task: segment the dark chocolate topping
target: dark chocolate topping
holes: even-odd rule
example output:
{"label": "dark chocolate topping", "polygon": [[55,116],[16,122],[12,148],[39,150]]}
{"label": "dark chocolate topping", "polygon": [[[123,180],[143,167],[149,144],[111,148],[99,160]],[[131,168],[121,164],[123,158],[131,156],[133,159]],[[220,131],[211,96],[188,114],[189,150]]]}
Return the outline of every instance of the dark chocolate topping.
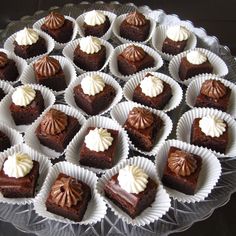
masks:
{"label": "dark chocolate topping", "polygon": [[4,52],[0,52],[0,68],[6,67],[5,66],[8,62],[8,58],[6,54]]}
{"label": "dark chocolate topping", "polygon": [[144,58],[146,53],[145,52],[143,49],[143,48],[133,45],[129,45],[131,46],[126,47],[122,53],[122,56],[126,58],[129,61],[133,62],[140,61]]}

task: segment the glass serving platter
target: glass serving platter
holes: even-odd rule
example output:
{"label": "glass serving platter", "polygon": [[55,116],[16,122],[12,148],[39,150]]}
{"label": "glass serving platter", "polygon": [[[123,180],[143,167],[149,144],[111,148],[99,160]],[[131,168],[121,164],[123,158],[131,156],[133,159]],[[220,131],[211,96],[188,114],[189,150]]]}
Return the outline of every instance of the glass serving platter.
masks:
{"label": "glass serving platter", "polygon": [[[142,227],[132,226],[125,223],[119,219],[108,209],[106,216],[102,221],[94,225],[85,226],[59,223],[38,216],[33,209],[33,205],[19,206],[0,203],[0,220],[12,223],[15,227],[24,232],[47,236],[94,235],[143,235],[147,236],[156,235],[167,235],[171,233],[183,231],[190,227],[195,222],[203,220],[209,217],[215,209],[226,204],[229,200],[232,193],[236,191],[236,158],[225,158],[220,160],[222,165],[222,176],[210,195],[202,202],[191,204],[181,203],[174,200],[171,201],[171,207],[167,214],[157,221],[151,224]],[[63,7],[53,7],[46,11],[38,11],[32,16],[26,16],[17,21],[11,22],[4,30],[0,32],[0,42],[2,47],[5,39],[15,32],[21,29],[25,26],[32,26],[33,23],[47,14],[51,10],[56,9],[64,14],[69,15],[75,18],[84,12],[94,9],[99,9],[111,11],[119,15],[137,9],[156,20],[160,24],[169,24],[174,22],[178,23],[181,21],[177,15],[167,15],[163,10],[153,10],[146,6],[138,7],[131,3],[123,4],[116,2],[107,3],[101,2],[92,3],[84,2],[78,4],[68,4]],[[225,77],[235,83],[236,79],[236,62],[227,47],[221,45],[216,37],[207,35],[206,31],[202,28],[194,28],[193,22],[185,21],[198,37],[198,46],[207,48],[219,55],[227,64],[230,73]],[[175,138],[175,130],[177,121],[182,114],[189,109],[183,100],[181,105],[172,112],[167,113],[172,118],[174,125],[170,138]],[[168,74],[168,63],[165,62],[163,67],[158,71],[163,73]],[[114,47],[121,43],[113,36],[110,40]],[[57,96],[57,103],[64,103],[62,96]],[[61,51],[54,51],[53,54],[61,54]],[[131,151],[130,156],[138,154]],[[63,161],[63,155],[58,159]],[[119,81],[122,86],[125,82]],[[186,88],[182,86],[185,93]],[[108,68],[105,72],[109,73]]]}

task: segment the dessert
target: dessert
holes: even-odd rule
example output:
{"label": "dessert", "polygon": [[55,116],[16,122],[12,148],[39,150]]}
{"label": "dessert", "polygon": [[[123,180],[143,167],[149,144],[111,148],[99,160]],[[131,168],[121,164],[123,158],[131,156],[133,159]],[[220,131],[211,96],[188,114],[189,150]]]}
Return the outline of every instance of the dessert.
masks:
{"label": "dessert", "polygon": [[140,103],[147,106],[160,110],[164,108],[167,105],[170,100],[172,96],[172,90],[170,85],[162,80],[155,76],[150,73],[147,73],[144,78],[134,90],[133,95],[133,101],[136,102]]}
{"label": "dessert", "polygon": [[39,59],[34,63],[34,68],[35,76],[37,83],[45,86],[53,90],[58,91],[64,90],[67,87],[65,79],[65,75],[63,70],[58,60],[54,58],[47,55]]}
{"label": "dessert", "polygon": [[33,57],[43,54],[47,52],[47,44],[44,38],[41,37],[38,33],[38,32],[30,28],[26,28],[26,26],[24,29],[16,33],[16,37],[14,42],[15,48],[14,46],[14,51],[16,55],[22,57],[23,59],[27,59]]}
{"label": "dessert", "polygon": [[179,70],[179,76],[181,80],[185,80],[197,75],[205,73],[211,73],[213,72],[213,68],[206,55],[198,50],[193,50],[189,52],[188,52],[186,56],[181,59]]}
{"label": "dessert", "polygon": [[102,77],[98,75],[93,75],[89,76],[86,76],[86,77],[82,79],[81,84],[77,85],[73,90],[74,90],[74,98],[77,105],[88,114],[91,115],[96,115],[100,112],[107,108],[112,102],[115,96],[116,96],[116,92],[114,88],[110,85],[105,83]]}
{"label": "dessert", "polygon": [[65,19],[64,15],[61,14],[57,12],[50,12],[50,14],[49,15],[45,17],[44,22],[41,27],[41,30],[45,32],[50,35],[53,39],[60,43],[66,43],[70,41],[72,37],[73,31],[73,22],[67,19]]}
{"label": "dessert", "polygon": [[4,197],[9,198],[30,198],[34,197],[38,178],[39,176],[39,162],[34,160],[26,153],[19,152],[12,155],[8,156],[4,162],[0,172],[0,190]]}
{"label": "dessert", "polygon": [[210,115],[200,118],[196,118],[193,122],[191,133],[191,141],[190,139],[191,144],[197,145],[198,146],[202,146],[216,151],[221,153],[225,153],[229,141],[228,132],[228,127],[227,123],[223,120],[215,116],[211,116]]}
{"label": "dessert", "polygon": [[0,52],[0,80],[13,81],[14,81],[18,78],[19,74],[18,70],[16,66],[16,64],[14,60],[8,58],[8,57],[4,52]]}
{"label": "dessert", "polygon": [[84,35],[87,36],[92,35],[90,36],[102,37],[108,30],[111,24],[109,18],[101,11],[96,10],[92,10],[92,11],[86,13],[84,19],[83,27],[84,31]]}
{"label": "dessert", "polygon": [[4,132],[0,131],[0,152],[1,152],[11,147],[11,143],[9,138]]}
{"label": "dessert", "polygon": [[187,42],[190,36],[190,31],[185,28],[186,27],[180,26],[171,26],[167,29],[166,33],[166,37],[163,43],[162,50],[162,52],[167,53],[172,55],[176,55],[184,51],[185,48],[187,44]]}
{"label": "dessert", "polygon": [[1,87],[0,89],[0,101],[4,98],[6,94],[5,93]]}
{"label": "dessert", "polygon": [[139,107],[134,107],[129,113],[128,118],[124,124],[124,127],[126,130],[132,143],[140,149],[144,151],[150,151],[153,147],[156,140],[158,134],[163,126],[163,122],[161,118],[147,110],[147,109]]}
{"label": "dessert", "polygon": [[44,100],[40,90],[35,90],[28,85],[24,85],[16,88],[12,95],[12,103],[11,103],[9,108],[13,119],[16,125],[27,125],[32,123],[43,111],[45,107],[44,106]]}
{"label": "dessert", "polygon": [[204,82],[201,87],[200,92],[196,99],[195,103],[195,107],[208,107],[218,109],[224,111],[226,111],[229,105],[230,97],[231,93],[231,89],[223,84],[222,81],[209,79]]}
{"label": "dessert", "polygon": [[77,119],[71,116],[66,114],[62,111],[51,108],[44,116],[42,120],[36,130],[36,135],[42,145],[43,145],[58,152],[63,152],[64,150],[72,139],[74,137],[81,127]]}
{"label": "dessert", "polygon": [[154,58],[142,49],[144,48],[134,45],[130,45],[123,50],[123,52],[119,54],[117,58],[118,62],[118,70],[124,75],[131,75],[136,73],[144,69],[155,66],[154,65]]}
{"label": "dessert", "polygon": [[89,186],[85,183],[72,177],[62,173],[60,173],[51,188],[50,192],[46,201],[46,205],[47,211],[51,212],[77,222],[82,221],[83,217],[85,213],[89,202],[91,198],[91,190]]}
{"label": "dessert", "polygon": [[111,177],[105,185],[104,190],[106,196],[115,204],[125,212],[132,218],[134,218],[142,213],[146,208],[150,207],[155,200],[157,189],[158,186],[156,182],[147,175],[142,169],[137,166],[133,165],[126,165],[125,167],[119,170],[119,173]]}
{"label": "dessert", "polygon": [[196,191],[197,185],[198,180],[201,169],[202,163],[202,158],[199,156],[185,151],[175,147],[170,147],[168,154],[167,163],[163,174],[162,181],[164,185],[171,188],[186,194],[190,195],[194,195]]}
{"label": "dessert", "polygon": [[87,131],[87,136],[86,134],[84,142],[82,145],[80,151],[80,159],[79,161],[81,165],[89,166],[91,167],[103,169],[111,168],[113,165],[115,160],[115,156],[117,148],[116,143],[117,145],[118,133],[120,133],[116,130],[100,128],[96,128],[90,127]]}
{"label": "dessert", "polygon": [[145,41],[148,37],[150,30],[150,20],[146,19],[146,17],[141,13],[137,11],[133,11],[135,12],[130,12],[123,21],[120,26],[120,36],[127,39],[134,41]]}

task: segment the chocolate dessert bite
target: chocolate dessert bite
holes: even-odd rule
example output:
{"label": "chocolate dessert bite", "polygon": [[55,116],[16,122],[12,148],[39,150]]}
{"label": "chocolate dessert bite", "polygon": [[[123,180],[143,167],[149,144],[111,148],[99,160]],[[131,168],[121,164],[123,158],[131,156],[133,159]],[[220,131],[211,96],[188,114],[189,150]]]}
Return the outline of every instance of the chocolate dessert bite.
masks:
{"label": "chocolate dessert bite", "polygon": [[11,147],[11,142],[9,138],[4,132],[0,131],[0,152],[2,152]]}
{"label": "chocolate dessert bite", "polygon": [[120,26],[120,36],[127,39],[134,41],[145,41],[148,37],[150,30],[150,20],[146,19],[146,17],[141,13],[137,11],[133,11],[135,12],[130,12],[123,21]]}
{"label": "chocolate dessert bite", "polygon": [[47,44],[45,39],[40,36],[39,35],[34,29],[28,28],[25,27],[24,29],[18,32],[17,31],[16,37],[14,42],[15,48],[14,46],[14,51],[16,55],[25,59],[31,58],[45,53],[47,52]]}
{"label": "chocolate dessert bite", "polygon": [[91,190],[89,186],[85,183],[77,179],[67,175],[61,172],[57,177],[51,188],[51,189],[45,204],[46,204],[47,211],[51,212],[57,215],[59,215],[74,221],[77,222],[81,222],[87,209],[88,204],[91,198]]}
{"label": "chocolate dessert bite", "polygon": [[0,101],[4,98],[6,94],[5,93],[1,87],[0,89]]}
{"label": "chocolate dessert bite", "polygon": [[142,169],[137,166],[133,165],[126,165],[124,168],[119,170],[119,173],[111,177],[105,185],[104,190],[106,198],[107,197],[115,204],[125,212],[133,219],[142,213],[146,208],[151,207],[151,204],[155,201],[157,189],[158,186],[156,182],[145,173]]}
{"label": "chocolate dessert bite", "polygon": [[116,92],[114,88],[110,85],[105,83],[102,77],[98,75],[93,75],[89,76],[86,76],[86,77],[82,79],[81,83],[79,84],[73,89],[74,93],[74,98],[77,105],[88,114],[91,115],[96,115],[107,108],[112,102],[116,95]]}
{"label": "chocolate dessert bite", "polygon": [[42,120],[36,130],[36,135],[42,145],[43,145],[58,152],[63,152],[69,143],[79,130],[80,130],[81,126],[76,118],[66,114],[62,111],[51,108],[44,116]]}
{"label": "chocolate dessert bite", "polygon": [[143,151],[150,151],[153,147],[156,140],[158,134],[163,126],[163,122],[161,118],[147,110],[147,109],[139,107],[134,107],[129,113],[128,118],[125,123],[124,126],[129,136],[129,137],[133,144]]}
{"label": "chocolate dessert bite", "polygon": [[39,175],[39,162],[34,160],[26,153],[19,152],[12,155],[7,157],[7,158],[4,162],[2,167],[0,171],[0,191],[4,197],[9,198],[30,198],[34,197],[38,179]]}
{"label": "chocolate dessert bite", "polygon": [[118,69],[122,75],[131,75],[136,73],[144,69],[155,66],[154,65],[154,58],[142,49],[144,48],[134,45],[130,45],[124,49],[122,53],[119,54],[117,58],[118,62]]}
{"label": "chocolate dessert bite", "polygon": [[67,19],[65,19],[64,15],[61,14],[57,12],[50,12],[49,15],[46,16],[44,20],[44,22],[41,27],[41,30],[45,32],[51,36],[54,40],[60,43],[66,43],[70,41],[72,37],[73,31],[73,22]]}
{"label": "chocolate dessert bite", "polygon": [[117,144],[118,136],[119,132],[116,130],[100,128],[95,128],[91,127],[87,129],[87,134],[83,143],[80,150],[80,159],[79,161],[81,165],[83,165],[96,168],[105,169],[111,168],[113,165],[115,160],[115,156],[117,148]]}
{"label": "chocolate dessert bite", "polygon": [[170,85],[162,80],[155,76],[150,73],[147,73],[144,78],[134,90],[133,95],[133,101],[141,104],[147,106],[151,107],[155,109],[160,110],[164,108],[168,103],[170,100],[172,96],[172,90]]}
{"label": "chocolate dessert bite", "polygon": [[175,147],[170,147],[168,155],[167,163],[163,174],[162,181],[164,185],[168,187],[176,190],[180,192],[184,193],[188,195],[194,195],[196,191],[198,180],[202,165],[202,158],[199,156],[185,151]]}
{"label": "chocolate dessert bite", "polygon": [[14,60],[8,58],[8,57],[4,52],[0,52],[0,80],[12,81],[16,81],[16,80],[19,75],[18,68],[17,70],[16,64]]}
{"label": "chocolate dessert bite", "polygon": [[64,90],[67,86],[64,72],[58,60],[54,58],[47,55],[39,59],[34,63],[34,68],[35,76],[37,83],[45,86],[53,90],[58,91]]}
{"label": "chocolate dessert bite", "polygon": [[12,95],[12,103],[11,103],[9,108],[13,119],[16,125],[28,125],[38,118],[38,117],[43,111],[45,107],[44,106],[44,99],[40,91],[41,90],[35,90],[28,85],[24,85],[16,88]]}
{"label": "chocolate dessert bite", "polygon": [[223,84],[222,81],[209,79],[204,82],[200,90],[200,94],[197,97],[195,103],[195,107],[208,107],[218,109],[223,111],[227,111],[229,104],[231,92],[231,89]]}
{"label": "chocolate dessert bite", "polygon": [[227,123],[223,120],[215,116],[207,116],[200,118],[196,118],[193,122],[191,132],[191,138],[190,142],[195,145],[205,147],[221,153],[225,153],[229,140],[228,127]]}
{"label": "chocolate dessert bite", "polygon": [[186,56],[181,59],[179,70],[179,76],[181,80],[186,80],[194,76],[205,73],[212,73],[213,71],[213,67],[209,61],[206,55],[198,50],[191,50]]}
{"label": "chocolate dessert bite", "polygon": [[86,13],[85,18],[84,16],[84,21],[83,25],[84,33],[85,36],[91,36],[102,37],[108,30],[111,24],[109,18],[101,11],[96,10],[92,10],[92,11]]}
{"label": "chocolate dessert bite", "polygon": [[101,43],[100,39],[90,36],[88,36],[80,39],[79,45],[76,48],[74,52],[74,63],[80,68],[87,71],[97,71],[101,69],[105,63],[106,59],[106,47]]}

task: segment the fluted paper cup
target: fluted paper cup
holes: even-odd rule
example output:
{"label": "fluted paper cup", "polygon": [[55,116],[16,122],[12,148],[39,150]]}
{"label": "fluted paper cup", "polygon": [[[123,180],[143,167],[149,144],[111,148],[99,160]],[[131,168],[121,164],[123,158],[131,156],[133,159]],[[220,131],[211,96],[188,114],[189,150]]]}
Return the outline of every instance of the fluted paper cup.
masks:
{"label": "fluted paper cup", "polygon": [[[163,65],[163,61],[160,55],[153,49],[145,45],[138,43],[128,43],[119,46],[115,48],[112,54],[109,64],[110,72],[116,77],[125,81],[127,81],[131,78],[138,75],[142,72],[147,72],[156,71],[162,67]],[[144,51],[154,58],[154,66],[149,68],[144,69],[134,74],[130,75],[122,75],[118,68],[118,63],[117,58],[119,54],[121,54],[126,47],[131,46],[129,45],[134,45],[143,48]]]}
{"label": "fluted paper cup", "polygon": [[[57,222],[61,222],[67,224],[71,224],[88,225],[95,224],[103,219],[105,215],[107,210],[106,205],[104,201],[95,190],[95,186],[97,181],[96,175],[90,171],[67,162],[61,162],[56,164],[50,169],[49,174],[43,185],[43,186],[40,192],[37,196],[34,201],[34,209],[38,215],[49,220],[52,220]],[[88,204],[85,214],[81,222],[75,222],[71,220],[47,211],[45,203],[50,192],[50,190],[57,177],[61,172],[67,175],[75,178],[85,183],[90,187],[91,191],[91,199]]]}
{"label": "fluted paper cup", "polygon": [[105,84],[111,85],[115,90],[116,91],[116,95],[111,104],[106,108],[100,112],[99,113],[98,115],[101,115],[108,112],[108,111],[122,99],[122,89],[118,82],[111,76],[102,72],[88,72],[86,73],[85,73],[76,78],[68,87],[65,91],[64,99],[67,104],[79,110],[83,115],[90,116],[90,115],[85,112],[82,108],[78,107],[78,106],[75,101],[74,97],[74,93],[73,89],[78,85],[82,83],[81,82],[84,78],[88,76],[97,75],[101,76],[104,80]]}
{"label": "fluted paper cup", "polygon": [[[38,177],[36,189],[35,196],[36,197],[38,193],[42,187],[43,183],[46,178],[48,174],[49,169],[51,166],[51,162],[45,156],[38,152],[32,149],[26,145],[24,144],[20,144],[15,146],[0,154],[0,166],[1,170],[3,168],[3,164],[7,157],[14,154],[15,153],[19,152],[23,152],[27,154],[34,160],[39,162],[39,177]],[[24,205],[33,203],[34,199],[34,198],[7,198],[3,197],[2,193],[0,191],[0,202],[3,203],[13,204],[20,205]]]}
{"label": "fluted paper cup", "polygon": [[[82,38],[69,42],[66,47],[63,49],[62,54],[73,64],[77,71],[78,72],[81,74],[87,72],[88,72],[76,65],[73,60],[74,60],[74,52],[79,43],[81,39]],[[102,46],[103,44],[106,48],[106,60],[104,64],[101,69],[97,70],[99,71],[103,71],[107,66],[110,60],[111,56],[112,53],[114,49],[112,45],[107,41],[102,39],[100,39]]]}
{"label": "fluted paper cup", "polygon": [[[12,102],[12,95],[16,89],[15,89],[12,91],[7,95],[5,97],[1,103],[0,104],[0,113],[1,115],[0,120],[3,124],[4,123],[10,127],[20,132],[26,132],[30,126],[30,124],[26,125],[16,125],[11,114],[10,107],[10,106]],[[55,97],[52,91],[49,89],[41,85],[33,84],[27,84],[35,90],[39,90],[43,96],[45,109],[48,107],[52,106],[55,102]]]}
{"label": "fluted paper cup", "polygon": [[203,201],[211,192],[216,185],[221,175],[222,170],[221,169],[221,165],[219,161],[215,155],[210,151],[204,148],[202,148],[192,145],[176,140],[168,140],[161,145],[156,156],[156,161],[155,159],[156,165],[157,173],[160,179],[162,179],[163,173],[167,163],[168,154],[169,150],[172,146],[199,156],[202,158],[202,164],[197,183],[196,191],[194,195],[188,195],[176,190],[170,188],[165,186],[164,187],[169,195],[174,199],[184,203],[193,203]]}
{"label": "fluted paper cup", "polygon": [[[109,18],[110,24],[110,26],[106,33],[101,37],[100,38],[105,40],[109,40],[112,34],[112,30],[114,26],[114,22],[117,16],[113,13],[109,11],[104,11],[98,10],[100,11]],[[78,32],[81,37],[85,37],[83,26],[85,15],[89,12],[86,12],[84,13],[77,18],[76,21],[78,25]]]}
{"label": "fluted paper cup", "polygon": [[[41,31],[34,29],[39,35],[41,37],[45,39],[47,48],[47,52],[45,53],[43,53],[34,57],[28,58],[25,60],[29,63],[47,54],[50,54],[53,50],[55,46],[54,40],[47,34]],[[17,56],[14,52],[14,43],[16,36],[17,32],[16,32],[7,39],[4,44],[4,49],[8,50],[11,53],[16,56]]]}
{"label": "fluted paper cup", "polygon": [[0,80],[0,88],[4,91],[5,95],[0,102],[5,98],[7,94],[11,93],[14,89],[10,83],[5,81]]}
{"label": "fluted paper cup", "polygon": [[[168,195],[158,179],[155,168],[154,164],[149,160],[143,157],[137,156],[124,161],[117,166],[108,171],[108,172],[99,179],[96,188],[98,192],[104,199],[110,208],[117,217],[121,219],[125,222],[134,226],[143,226],[154,222],[158,220],[164,216],[168,211],[171,205],[169,195]],[[116,175],[120,169],[124,168],[127,165],[134,165],[144,170],[144,172],[148,174],[148,176],[154,180],[158,185],[155,201],[151,205],[151,206],[145,209],[140,215],[133,219],[109,199],[105,195],[104,190],[105,184],[110,180],[112,176]]]}
{"label": "fluted paper cup", "polygon": [[[170,85],[171,87],[172,92],[172,96],[168,103],[166,105],[162,110],[165,112],[168,112],[178,107],[180,104],[182,100],[183,94],[183,92],[179,84],[174,80],[170,77],[164,74],[156,72],[149,72],[153,75],[159,78]],[[140,83],[148,72],[143,72],[138,75],[134,77],[127,81],[123,89],[123,93],[125,98],[129,101],[133,101],[133,94],[135,89]]]}
{"label": "fluted paper cup", "polygon": [[212,115],[224,120],[227,123],[228,127],[228,135],[229,135],[227,148],[225,154],[218,152],[214,150],[210,149],[217,157],[235,157],[236,155],[236,121],[228,114],[224,112],[215,109],[209,108],[196,108],[184,113],[179,120],[177,125],[176,134],[177,139],[184,142],[189,143],[190,143],[190,138],[192,127],[192,126],[194,119],[204,117],[208,115]]}
{"label": "fluted paper cup", "polygon": [[113,30],[114,35],[118,38],[120,42],[125,43],[138,43],[147,44],[152,37],[155,30],[156,25],[156,21],[153,19],[145,15],[146,19],[148,19],[150,22],[150,28],[148,36],[146,40],[139,42],[141,41],[136,41],[130,40],[125,38],[120,35],[120,26],[121,24],[126,18],[129,13],[125,14],[123,14],[117,17],[114,23]]}
{"label": "fluted paper cup", "polygon": [[209,61],[213,67],[213,74],[222,77],[226,76],[228,73],[228,69],[226,63],[218,56],[212,52],[206,49],[202,48],[198,48],[194,49],[191,49],[187,51],[185,51],[173,57],[169,64],[169,72],[172,78],[174,78],[176,81],[185,85],[188,86],[190,83],[195,77],[192,77],[185,80],[181,80],[179,76],[179,69],[181,61],[182,58],[186,56],[189,52],[194,50],[198,50],[206,55]]}
{"label": "fluted paper cup", "polygon": [[96,173],[102,173],[107,171],[109,169],[102,169],[85,166],[84,165],[80,165],[79,161],[80,159],[80,150],[83,143],[86,135],[87,135],[87,129],[90,127],[95,127],[116,130],[119,132],[118,135],[114,161],[114,166],[115,166],[123,160],[127,158],[129,153],[128,136],[125,130],[121,127],[119,125],[116,121],[114,121],[109,118],[101,116],[92,116],[94,117],[89,118],[84,125],[82,130],[81,130],[80,134],[77,134],[68,147],[67,147],[65,155],[65,159],[70,162],[74,164],[79,165]]}

